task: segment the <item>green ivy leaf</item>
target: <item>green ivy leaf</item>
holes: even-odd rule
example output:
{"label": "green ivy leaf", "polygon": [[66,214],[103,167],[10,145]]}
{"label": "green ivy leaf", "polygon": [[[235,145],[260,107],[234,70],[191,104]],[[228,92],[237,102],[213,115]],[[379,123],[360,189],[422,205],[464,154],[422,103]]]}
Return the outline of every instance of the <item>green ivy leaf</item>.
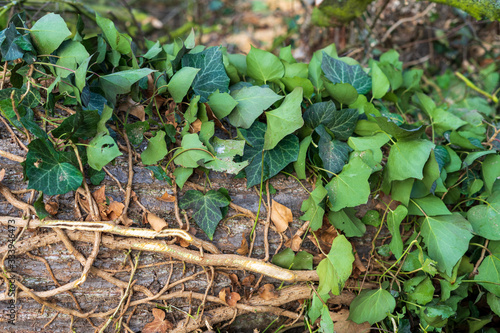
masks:
{"label": "green ivy leaf", "polygon": [[33,46],[31,44],[28,35],[24,35],[17,31],[16,26],[12,23],[10,23],[7,29],[0,31],[0,49],[3,61],[11,61],[16,59],[23,58],[26,52],[34,52]]}
{"label": "green ivy leaf", "polygon": [[325,333],[334,332],[334,324],[332,319],[330,313],[328,306],[323,306],[321,312],[321,316],[320,323],[318,328],[318,332]]}
{"label": "green ivy leaf", "polygon": [[482,164],[482,168],[481,169],[485,187],[490,195],[492,192],[493,185],[498,178],[499,180],[500,174],[500,155],[496,154],[494,155],[490,155],[486,157]]}
{"label": "green ivy leaf", "polygon": [[55,150],[49,140],[37,139],[31,142],[28,146],[29,150],[26,157],[26,174],[28,178],[28,188],[37,190],[49,195],[65,194],[65,193],[76,190],[82,183],[83,177],[80,171],[73,165],[66,162],[66,159],[61,152]]}
{"label": "green ivy leaf", "polygon": [[292,133],[303,126],[304,122],[302,116],[301,106],[303,95],[303,91],[301,87],[294,89],[294,91],[286,96],[282,104],[276,109],[270,112],[266,112],[267,126],[264,139],[264,150],[272,150],[283,138]]}
{"label": "green ivy leaf", "polygon": [[[395,118],[386,117],[385,115],[380,117],[376,117],[375,119],[380,128],[385,132],[389,134],[399,140],[408,140],[417,139],[421,137],[425,130],[424,126],[415,127],[415,126],[404,124],[399,124],[399,119]],[[393,114],[390,114],[391,117]]]}
{"label": "green ivy leaf", "polygon": [[249,161],[249,165],[245,168],[245,172],[247,180],[247,188],[260,183],[263,170],[263,181],[271,178],[281,171],[285,167],[292,162],[296,161],[298,157],[299,145],[298,138],[294,135],[289,135],[279,142],[275,148],[271,150],[264,150],[264,137],[267,125],[256,121],[249,129],[240,129],[241,133],[247,142],[244,152],[243,160]]}
{"label": "green ivy leaf", "polygon": [[197,162],[201,161],[203,164],[214,159],[212,157],[208,152],[207,148],[203,145],[199,138],[197,134],[186,134],[182,139],[181,146],[182,148],[176,151],[175,155],[178,156],[174,160],[175,164],[177,164],[187,168],[197,168],[200,164]]}
{"label": "green ivy leaf", "polygon": [[347,237],[362,237],[366,231],[366,227],[364,223],[360,219],[355,216],[356,211],[352,208],[346,208],[337,212],[332,211],[328,214],[328,218],[331,224],[336,228],[343,231]]}
{"label": "green ivy leaf", "polygon": [[87,147],[87,151],[88,163],[91,167],[98,171],[102,170],[101,169],[115,158],[122,155],[114,139],[110,136],[104,133],[100,133],[100,134],[90,141]]}
{"label": "green ivy leaf", "polygon": [[376,62],[372,61],[371,64],[372,94],[374,99],[379,99],[383,97],[388,91],[390,87],[390,83],[388,79],[384,73],[379,67]]}
{"label": "green ivy leaf", "polygon": [[245,87],[232,92],[231,95],[238,104],[228,117],[229,121],[233,126],[248,129],[262,113],[277,101],[283,98],[283,96],[278,95],[269,88],[266,88],[255,86]]}
{"label": "green ivy leaf", "polygon": [[483,204],[472,207],[467,211],[467,218],[471,224],[475,233],[489,240],[500,240],[500,191],[495,191],[489,198],[487,204]]}
{"label": "green ivy leaf", "polygon": [[208,104],[215,115],[219,120],[229,115],[238,103],[230,94],[226,93],[220,93],[219,91],[215,91],[209,98]]}
{"label": "green ivy leaf", "polygon": [[371,78],[365,73],[360,65],[350,65],[340,60],[331,57],[327,53],[323,52],[321,67],[326,77],[333,83],[349,83],[354,87],[359,94],[365,94],[371,90],[372,86]]}
{"label": "green ivy leaf", "polygon": [[312,191],[307,200],[303,201],[301,207],[301,211],[306,213],[299,219],[306,221],[310,221],[310,226],[313,231],[317,230],[322,226],[325,210],[322,203],[327,194],[326,190],[323,186],[321,181],[319,180],[316,185],[316,188]]}
{"label": "green ivy leaf", "polygon": [[353,109],[348,109],[336,110],[335,104],[331,101],[316,103],[307,108],[303,115],[306,125],[314,129],[320,125],[324,125],[327,128],[334,134],[336,139],[341,140],[347,140],[352,135],[359,117],[357,110]]}
{"label": "green ivy leaf", "polygon": [[167,86],[170,94],[173,98],[175,103],[181,103],[186,95],[194,80],[197,74],[201,70],[198,68],[188,67],[184,67],[176,72],[172,77]]}
{"label": "green ivy leaf", "polygon": [[40,220],[42,220],[47,217],[51,215],[46,211],[45,206],[43,199],[43,193],[41,192],[38,198],[33,204],[34,208],[35,208],[36,214]]}
{"label": "green ivy leaf", "polygon": [[193,217],[198,225],[208,236],[212,240],[216,228],[222,217],[221,208],[229,205],[230,201],[221,193],[214,190],[210,190],[205,194],[199,191],[193,190],[188,190],[185,194],[179,201],[179,207],[182,209],[193,209]]}
{"label": "green ivy leaf", "polygon": [[65,39],[71,35],[71,33],[64,20],[59,14],[49,13],[41,18],[34,24],[30,30],[30,35],[33,42],[40,54],[49,55],[59,47]]}
{"label": "green ivy leaf", "polygon": [[422,198],[418,198],[410,199],[410,202],[408,206],[408,211],[410,215],[423,216],[430,216],[451,215],[451,213],[441,199],[431,194]]}
{"label": "green ivy leaf", "polygon": [[156,132],[155,136],[150,139],[147,147],[141,154],[141,159],[144,165],[148,165],[155,164],[166,156],[168,152],[165,139],[166,133],[161,130]]}
{"label": "green ivy leaf", "polygon": [[404,180],[410,178],[423,179],[423,168],[434,146],[434,145],[431,141],[420,139],[421,140],[401,141],[397,141],[391,148],[387,163],[387,169],[388,181],[399,180]]}
{"label": "green ivy leaf", "polygon": [[192,84],[192,87],[195,93],[201,96],[200,101],[204,103],[208,101],[209,96],[217,90],[222,93],[227,92],[230,80],[226,73],[223,61],[222,53],[219,47],[211,47],[199,53],[192,54],[188,52],[182,59],[182,66],[185,67],[189,66],[190,67],[199,68],[200,70],[197,74]]}
{"label": "green ivy leaf", "polygon": [[89,138],[95,136],[97,133],[97,126],[100,120],[100,115],[99,117],[98,111],[94,110],[89,111],[87,110],[81,110],[72,115],[68,117],[56,128],[51,132],[54,137],[59,138],[65,140],[71,140],[77,142],[81,138]]}
{"label": "green ivy leaf", "polygon": [[498,297],[500,297],[500,287],[498,284],[500,280],[500,259],[494,254],[486,256],[478,268],[478,274],[474,276],[474,280],[477,280],[480,285],[484,287],[484,288]]}
{"label": "green ivy leaf", "polygon": [[395,210],[389,209],[387,213],[387,223],[390,234],[391,232],[392,238],[389,247],[396,258],[401,258],[403,251],[403,244],[400,231],[400,224],[408,214],[408,211],[406,207],[400,204]]}
{"label": "green ivy leaf", "polygon": [[178,167],[174,170],[173,174],[175,178],[175,182],[180,189],[182,190],[184,184],[191,175],[193,174],[194,168],[190,168]]}
{"label": "green ivy leaf", "polygon": [[[346,143],[338,140],[329,140],[322,135],[318,143],[319,155],[323,162],[323,167],[327,170],[331,172],[336,174],[342,171],[343,167],[347,163],[351,149]],[[329,174],[330,177],[333,176]]]}
{"label": "green ivy leaf", "polygon": [[117,51],[121,54],[128,54],[132,52],[131,45],[131,38],[124,34],[119,33],[114,24],[110,19],[104,18],[96,13],[96,22],[103,32],[104,36],[106,40],[113,50]]}
{"label": "green ivy leaf", "polygon": [[487,296],[487,303],[490,307],[491,310],[498,316],[500,316],[500,298],[491,293],[488,293]]}
{"label": "green ivy leaf", "polygon": [[322,71],[321,66],[323,58],[323,53],[325,53],[332,57],[336,58],[338,57],[336,49],[335,44],[330,44],[330,45],[322,49],[315,52],[314,53],[308,66],[308,77],[318,92],[323,89]]}
{"label": "green ivy leaf", "polygon": [[131,91],[131,85],[155,71],[151,69],[147,68],[142,68],[140,69],[134,69],[119,71],[112,74],[104,75],[99,77],[99,83],[107,98],[109,100],[114,104],[116,101],[116,96],[119,94],[125,94]]}
{"label": "green ivy leaf", "polygon": [[271,53],[266,51],[255,48],[251,45],[251,49],[246,58],[247,70],[247,75],[259,81],[266,83],[270,81],[282,78],[284,75],[284,68],[281,62],[278,57]]}
{"label": "green ivy leaf", "polygon": [[137,146],[141,144],[144,138],[144,133],[148,131],[150,127],[148,122],[147,121],[139,122],[141,121],[130,124],[126,124],[124,125],[127,135],[128,138],[131,144]]}
{"label": "green ivy leaf", "polygon": [[354,256],[352,252],[352,245],[343,235],[339,235],[333,240],[330,252],[326,258],[322,260],[316,269],[320,280],[318,290],[318,294],[326,294],[331,291],[334,295],[339,295],[343,288],[344,284],[352,273],[352,265],[354,261]]}
{"label": "green ivy leaf", "polygon": [[243,153],[245,144],[245,140],[224,140],[214,136],[213,143],[213,148],[217,158],[213,160],[204,165],[208,168],[215,171],[224,172],[232,174],[237,174],[244,168],[248,165],[248,161],[240,162],[236,162],[232,160],[236,155],[243,156]]}
{"label": "green ivy leaf", "polygon": [[324,85],[327,91],[330,96],[341,104],[349,105],[355,103],[359,95],[355,88],[349,83],[341,83],[333,84],[324,79]]}
{"label": "green ivy leaf", "polygon": [[374,290],[364,290],[357,296],[354,299],[350,305],[350,313],[348,318],[358,324],[361,324],[367,321],[372,325],[377,322],[381,321],[387,317],[387,315],[394,311],[396,304],[394,297],[387,291],[383,289],[378,289]]}
{"label": "green ivy leaf", "polygon": [[56,63],[56,65],[61,67],[55,67],[56,74],[64,78],[71,74],[72,72],[68,70],[61,68],[62,67],[77,71],[78,65],[85,61],[90,55],[85,48],[80,42],[72,41],[67,41],[59,48],[57,54],[59,58]]}
{"label": "green ivy leaf", "polygon": [[367,202],[370,192],[370,187],[368,182],[371,172],[371,168],[363,162],[359,156],[350,161],[347,165],[345,165],[341,173],[335,176],[326,186],[329,196],[332,211],[338,211],[346,207],[354,207]]}
{"label": "green ivy leaf", "polygon": [[469,242],[473,235],[471,233],[472,229],[470,223],[457,212],[451,215],[428,217],[421,218],[419,222],[421,225],[421,232],[428,250],[429,257],[437,262],[438,269],[446,274],[451,275],[453,268],[460,258],[464,255],[468,248]]}

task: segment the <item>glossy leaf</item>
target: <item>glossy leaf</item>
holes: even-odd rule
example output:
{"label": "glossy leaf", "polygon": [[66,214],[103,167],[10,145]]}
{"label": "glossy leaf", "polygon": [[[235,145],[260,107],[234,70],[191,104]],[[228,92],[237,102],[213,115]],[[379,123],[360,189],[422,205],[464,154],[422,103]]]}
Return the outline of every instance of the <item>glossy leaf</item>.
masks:
{"label": "glossy leaf", "polygon": [[371,90],[372,84],[371,79],[363,70],[360,65],[349,65],[343,61],[334,58],[323,52],[321,67],[326,77],[333,83],[349,83],[354,87],[359,94],[365,94]]}
{"label": "glossy leaf", "polygon": [[398,180],[404,180],[410,178],[423,179],[423,168],[434,145],[431,141],[420,139],[422,140],[402,141],[397,141],[391,148],[387,163],[387,172],[389,181]]}
{"label": "glossy leaf", "polygon": [[182,102],[193,82],[195,77],[200,70],[199,68],[188,67],[184,67],[176,72],[172,77],[168,84],[168,90],[173,99],[176,104]]}
{"label": "glossy leaf", "polygon": [[247,75],[257,80],[264,82],[270,81],[282,78],[284,74],[284,68],[281,62],[278,57],[271,53],[266,51],[255,48],[252,46],[250,51],[246,57],[247,71],[246,70]]}

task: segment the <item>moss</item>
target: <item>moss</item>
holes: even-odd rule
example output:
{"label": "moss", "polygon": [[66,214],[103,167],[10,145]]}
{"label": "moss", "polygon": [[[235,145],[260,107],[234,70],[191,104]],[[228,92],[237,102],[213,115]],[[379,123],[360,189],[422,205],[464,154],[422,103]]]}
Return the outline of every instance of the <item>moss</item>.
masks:
{"label": "moss", "polygon": [[444,4],[458,8],[466,12],[475,18],[479,20],[485,18],[489,19],[493,21],[496,20],[496,21],[500,20],[500,1],[496,0],[429,0],[432,2]]}
{"label": "moss", "polygon": [[322,2],[319,8],[322,13],[327,17],[332,18],[336,21],[343,23],[345,23],[350,21],[364,13],[367,7],[373,0],[326,0]]}

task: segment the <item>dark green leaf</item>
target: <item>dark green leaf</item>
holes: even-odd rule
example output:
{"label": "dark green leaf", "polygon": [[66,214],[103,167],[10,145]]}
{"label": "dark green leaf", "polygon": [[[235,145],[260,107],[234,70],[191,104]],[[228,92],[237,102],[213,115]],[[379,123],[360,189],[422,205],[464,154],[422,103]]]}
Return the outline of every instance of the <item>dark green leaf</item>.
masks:
{"label": "dark green leaf", "polygon": [[85,110],[82,110],[66,118],[57,128],[52,131],[52,135],[57,138],[65,140],[69,140],[76,141],[81,138],[89,138],[95,136],[97,132],[97,126],[101,118],[96,110],[89,111]]}
{"label": "dark green leaf", "polygon": [[256,121],[248,130],[242,129],[240,130],[247,142],[244,152],[243,160],[249,161],[249,165],[245,169],[247,180],[247,188],[260,183],[261,181],[262,169],[264,181],[274,176],[282,170],[287,165],[297,160],[299,149],[299,145],[298,138],[294,135],[289,135],[279,142],[274,149],[265,151],[263,150],[264,144],[264,137],[266,130],[266,125]]}
{"label": "dark green leaf", "polygon": [[51,215],[46,211],[45,206],[43,199],[43,193],[40,193],[40,194],[38,198],[33,204],[34,207],[37,215],[40,220],[42,220],[47,217]]}
{"label": "dark green leaf", "polygon": [[326,77],[333,83],[349,83],[356,89],[359,94],[365,94],[371,90],[372,86],[371,78],[363,70],[361,66],[357,65],[350,65],[340,60],[333,58],[324,52],[323,53],[323,57],[321,67]]}
{"label": "dark green leaf", "polygon": [[212,240],[216,228],[222,217],[221,208],[229,205],[230,201],[224,195],[217,191],[211,190],[204,195],[202,192],[193,190],[188,190],[180,200],[179,205],[181,209],[193,209],[193,217],[198,225],[208,236]]}
{"label": "dark green leaf", "polygon": [[388,118],[384,116],[382,117],[376,117],[375,119],[380,128],[387,133],[399,140],[406,140],[417,139],[421,137],[425,130],[424,126],[417,127],[404,124],[400,125],[396,123],[394,119]]}
{"label": "dark green leaf", "polygon": [[209,96],[217,90],[222,93],[227,92],[230,80],[226,73],[223,62],[222,54],[219,47],[211,47],[199,53],[192,54],[190,53],[185,55],[182,59],[182,66],[187,68],[187,66],[200,69],[191,85],[195,93],[201,96],[200,101],[204,103],[208,101]]}
{"label": "dark green leaf", "polygon": [[354,109],[348,109],[336,110],[335,105],[332,101],[316,103],[307,108],[303,116],[306,124],[313,129],[320,125],[323,125],[327,128],[334,134],[336,139],[341,140],[347,140],[352,134],[358,120],[358,112]]}
{"label": "dark green leaf", "polygon": [[88,171],[86,172],[87,178],[88,176],[90,180],[93,185],[99,185],[104,179],[106,175],[105,171],[102,169],[99,171],[92,168],[88,168]]}
{"label": "dark green leaf", "polygon": [[[338,140],[329,140],[322,135],[318,143],[319,155],[323,162],[323,167],[327,170],[331,172],[336,174],[341,172],[345,164],[347,163],[351,149],[346,143]],[[330,178],[333,175],[329,174]]]}
{"label": "dark green leaf", "polygon": [[125,128],[126,130],[127,136],[131,144],[136,145],[136,146],[141,144],[144,138],[144,133],[148,131],[149,129],[149,122],[145,121],[141,122],[137,122],[130,124],[125,124]]}

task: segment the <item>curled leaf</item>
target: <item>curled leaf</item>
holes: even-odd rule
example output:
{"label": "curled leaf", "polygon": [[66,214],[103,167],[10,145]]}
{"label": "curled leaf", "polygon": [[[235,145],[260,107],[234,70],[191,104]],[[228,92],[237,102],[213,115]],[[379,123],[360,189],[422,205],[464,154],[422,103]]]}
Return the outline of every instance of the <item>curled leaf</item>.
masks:
{"label": "curled leaf", "polygon": [[272,204],[271,219],[276,227],[278,232],[284,232],[288,228],[288,224],[293,221],[293,217],[292,212],[289,208],[279,203],[272,199]]}

